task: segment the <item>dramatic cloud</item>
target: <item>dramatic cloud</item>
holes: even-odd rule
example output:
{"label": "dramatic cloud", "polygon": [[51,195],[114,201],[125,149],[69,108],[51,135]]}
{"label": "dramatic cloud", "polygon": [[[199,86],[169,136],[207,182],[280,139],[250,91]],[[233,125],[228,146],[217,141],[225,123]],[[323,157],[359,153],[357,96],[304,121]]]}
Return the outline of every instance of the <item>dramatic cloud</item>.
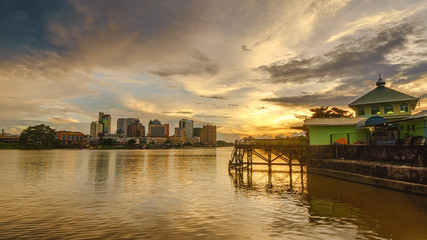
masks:
{"label": "dramatic cloud", "polygon": [[394,54],[406,49],[410,38],[415,36],[420,33],[425,34],[425,24],[420,25],[419,22],[406,22],[395,26],[383,26],[388,28],[381,30],[374,36],[365,35],[354,40],[351,39],[338,45],[332,50],[320,56],[300,59],[296,58],[284,63],[278,63],[267,66],[259,66],[257,70],[268,74],[274,83],[287,83],[287,82],[304,84],[309,81],[324,82],[340,80],[360,81],[365,80],[365,76],[372,76],[382,72],[389,76],[393,76],[402,70],[412,73],[414,69],[420,69],[419,74],[426,74],[427,70],[422,71],[417,64],[409,66],[389,61],[388,57],[392,54]]}
{"label": "dramatic cloud", "polygon": [[[114,0],[2,0],[0,4],[0,90],[0,128],[17,133],[30,124],[45,123],[57,129],[82,131],[88,134],[90,122],[96,120],[99,111],[111,114],[113,123],[120,117],[138,117],[144,123],[156,118],[175,127],[181,117],[193,119],[198,127],[206,123],[216,123],[221,138],[241,136],[291,134],[289,127],[301,124],[294,116],[307,114],[309,107],[321,105],[343,106],[374,87],[374,82],[380,72],[389,86],[415,96],[425,95],[427,91],[427,35],[426,26],[427,4],[418,0],[396,1],[379,4],[373,1],[341,0],[318,1],[314,0],[267,1],[249,0],[164,1]],[[422,102],[418,109],[426,108]]]}
{"label": "dramatic cloud", "polygon": [[353,100],[355,100],[355,96],[335,96],[330,93],[323,94],[306,94],[298,96],[289,97],[269,98],[262,99],[260,100],[270,102],[282,104],[288,106],[311,106],[309,107],[323,105],[330,106],[328,105],[341,106],[345,106]]}
{"label": "dramatic cloud", "polygon": [[200,52],[196,51],[190,58],[180,62],[172,63],[172,65],[178,65],[174,67],[153,71],[151,72],[162,77],[167,77],[175,75],[185,76],[192,75],[208,75],[212,76],[218,74],[220,67],[216,64],[210,59]]}

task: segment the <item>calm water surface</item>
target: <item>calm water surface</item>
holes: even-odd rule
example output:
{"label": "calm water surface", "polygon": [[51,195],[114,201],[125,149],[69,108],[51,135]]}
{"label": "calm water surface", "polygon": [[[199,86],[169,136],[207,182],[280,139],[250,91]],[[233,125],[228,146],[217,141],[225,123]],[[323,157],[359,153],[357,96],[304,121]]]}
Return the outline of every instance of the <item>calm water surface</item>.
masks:
{"label": "calm water surface", "polygon": [[256,171],[251,175],[229,175],[227,166],[232,148],[165,150],[121,150],[117,151],[89,150],[66,150],[32,151],[6,150],[0,151],[0,239],[202,239],[427,239],[427,198],[314,175],[302,175],[295,170],[291,181],[287,173],[274,172],[270,177],[265,171]]}

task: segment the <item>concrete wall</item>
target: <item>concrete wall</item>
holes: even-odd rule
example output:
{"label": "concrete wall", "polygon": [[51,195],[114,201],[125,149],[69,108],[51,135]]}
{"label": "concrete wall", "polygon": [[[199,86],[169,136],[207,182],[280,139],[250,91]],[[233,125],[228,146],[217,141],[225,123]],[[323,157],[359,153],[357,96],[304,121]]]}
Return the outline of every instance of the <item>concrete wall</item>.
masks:
{"label": "concrete wall", "polygon": [[420,194],[427,195],[427,168],[423,167],[403,166],[371,162],[345,160],[331,159],[312,159],[308,162],[307,171],[309,172],[347,180],[371,185]]}

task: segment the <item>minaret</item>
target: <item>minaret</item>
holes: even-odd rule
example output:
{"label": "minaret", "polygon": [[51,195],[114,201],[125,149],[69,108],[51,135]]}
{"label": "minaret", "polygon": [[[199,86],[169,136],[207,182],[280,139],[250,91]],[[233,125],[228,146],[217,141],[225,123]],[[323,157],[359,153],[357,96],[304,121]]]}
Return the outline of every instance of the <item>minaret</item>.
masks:
{"label": "minaret", "polygon": [[385,85],[385,81],[381,78],[381,74],[379,74],[379,77],[376,83],[376,86],[379,87],[384,87]]}

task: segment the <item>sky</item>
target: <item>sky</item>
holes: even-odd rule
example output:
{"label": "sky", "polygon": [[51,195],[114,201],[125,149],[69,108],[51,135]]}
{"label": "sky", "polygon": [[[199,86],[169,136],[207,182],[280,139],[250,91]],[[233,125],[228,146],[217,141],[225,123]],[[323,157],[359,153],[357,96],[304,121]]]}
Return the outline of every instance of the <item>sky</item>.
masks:
{"label": "sky", "polygon": [[[182,118],[194,120],[196,128],[206,124],[217,124],[218,139],[230,141],[243,136],[281,135],[286,136],[296,132],[289,127],[302,125],[301,115],[310,115],[310,108],[322,106],[335,106],[347,109],[349,103],[373,89],[380,72],[389,87],[417,97],[427,97],[427,1],[313,0],[262,1],[242,0],[182,0],[178,1],[102,0],[82,1],[46,0],[1,0],[0,8],[0,127],[10,133],[19,133],[28,126],[43,123],[60,130],[89,132],[90,122],[98,120],[98,112],[111,113],[115,132],[117,118],[136,117],[147,127],[149,120],[158,119],[174,128]],[[417,110],[427,109],[427,103],[422,98]]]}

